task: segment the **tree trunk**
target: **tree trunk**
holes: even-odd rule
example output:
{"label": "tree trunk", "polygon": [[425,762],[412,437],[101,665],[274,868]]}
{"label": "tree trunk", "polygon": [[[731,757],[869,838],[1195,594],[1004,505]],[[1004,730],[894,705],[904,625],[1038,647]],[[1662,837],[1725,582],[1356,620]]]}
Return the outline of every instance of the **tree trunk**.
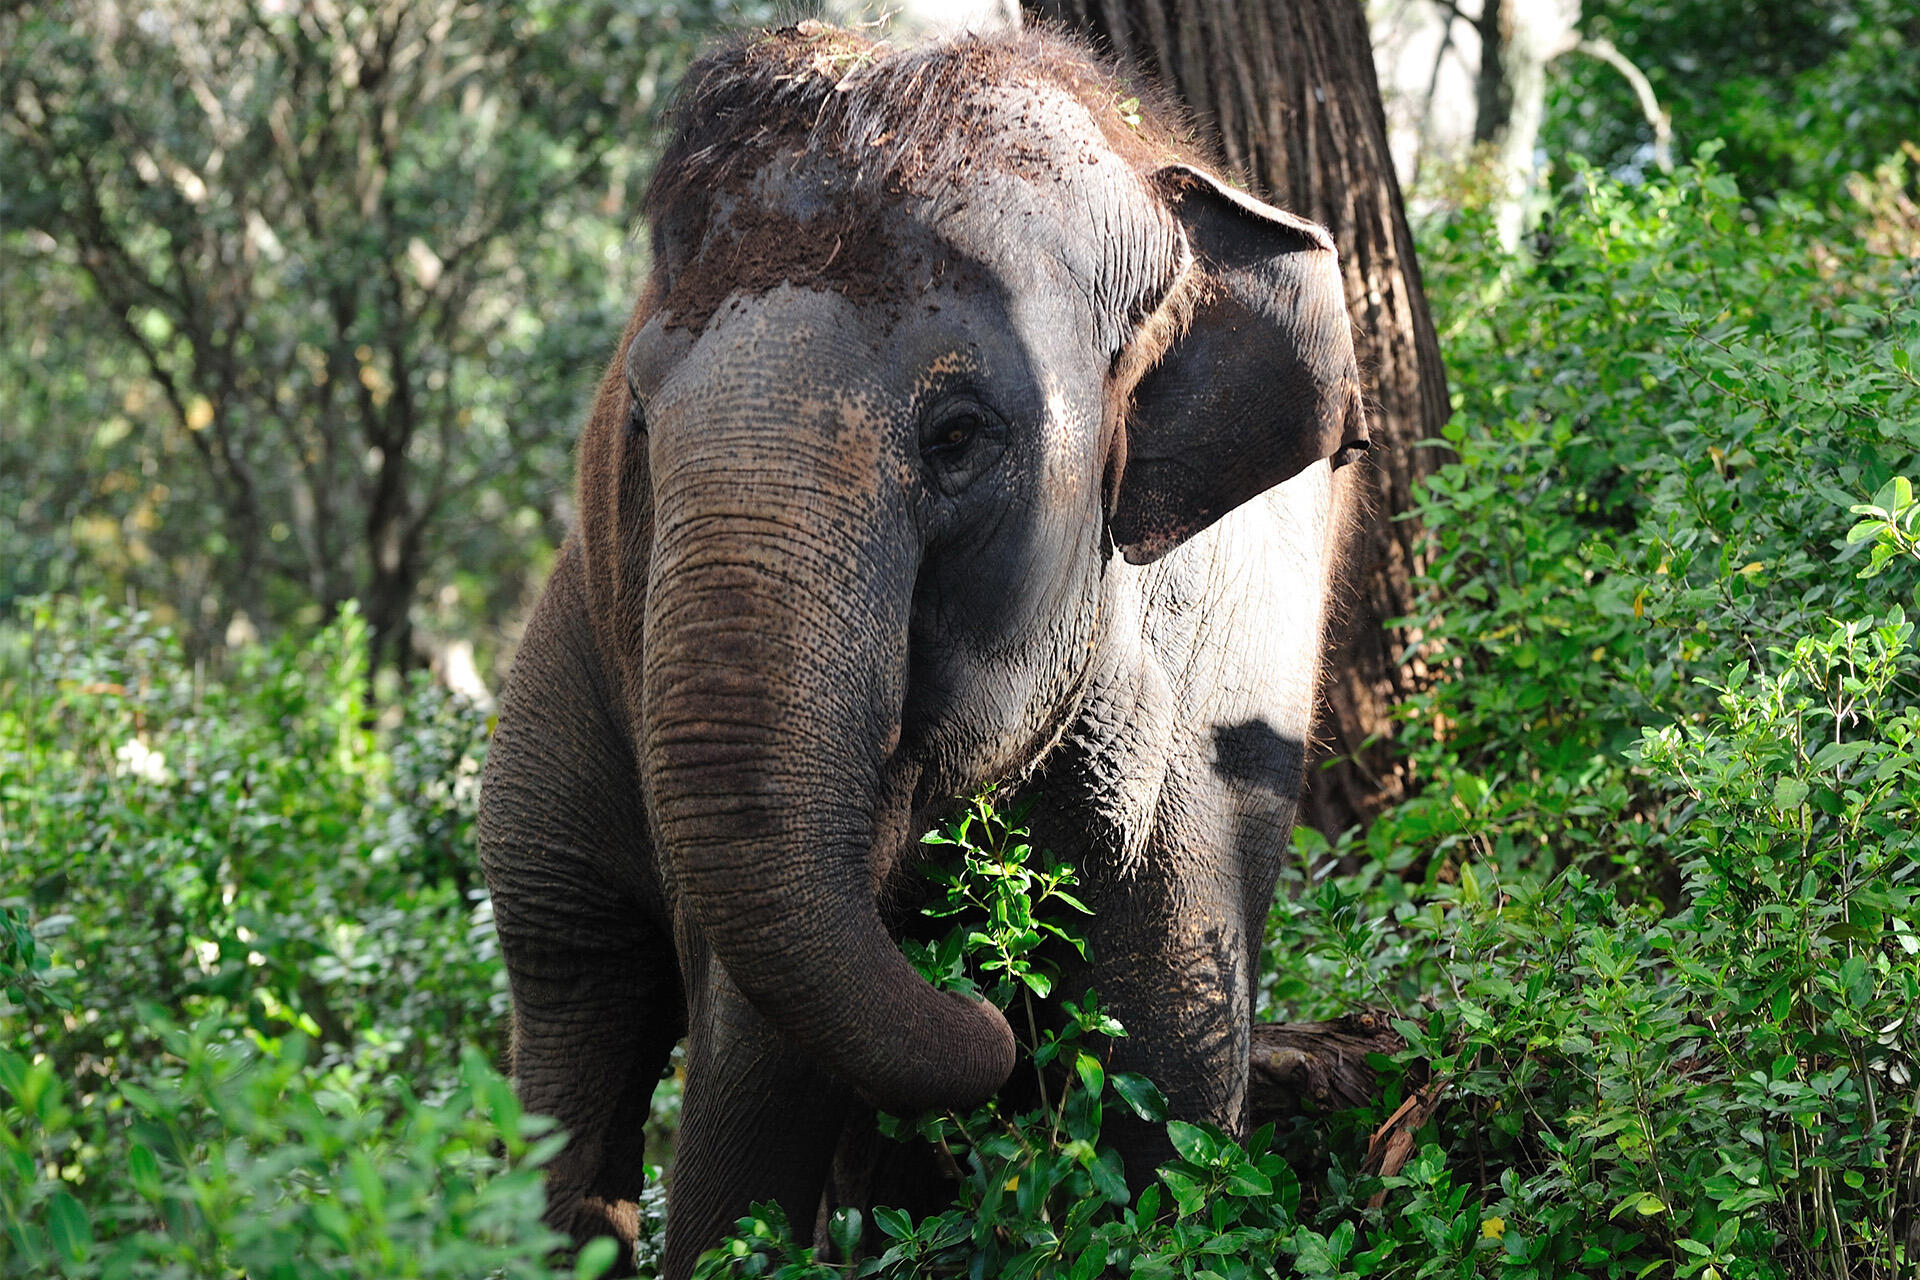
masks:
{"label": "tree trunk", "polygon": [[1535,185],[1534,152],[1544,116],[1547,69],[1552,60],[1577,47],[1580,0],[1482,0],[1482,14],[1475,22],[1481,43],[1475,140],[1493,146],[1503,186],[1496,222],[1501,242],[1509,251],[1518,245],[1525,218],[1527,200]]}
{"label": "tree trunk", "polygon": [[1471,21],[1479,40],[1479,66],[1476,78],[1476,110],[1474,142],[1491,143],[1504,140],[1513,112],[1514,78],[1508,69],[1512,53],[1507,47],[1504,32],[1512,27],[1513,0],[1483,0],[1481,13]]}
{"label": "tree trunk", "polygon": [[1392,707],[1415,688],[1422,674],[1416,664],[1402,665],[1412,637],[1385,623],[1411,613],[1420,531],[1408,519],[1414,485],[1444,460],[1444,450],[1414,446],[1436,437],[1450,410],[1445,377],[1389,152],[1362,0],[1312,4],[1262,0],[1024,0],[1028,12],[1084,31],[1176,93],[1215,136],[1233,177],[1284,207],[1327,225],[1341,253],[1362,371],[1368,378],[1374,445],[1365,481],[1370,491],[1348,533],[1349,587],[1330,638],[1319,756],[1329,764],[1311,769],[1301,819],[1331,837],[1367,820],[1406,791],[1406,770],[1392,747]]}

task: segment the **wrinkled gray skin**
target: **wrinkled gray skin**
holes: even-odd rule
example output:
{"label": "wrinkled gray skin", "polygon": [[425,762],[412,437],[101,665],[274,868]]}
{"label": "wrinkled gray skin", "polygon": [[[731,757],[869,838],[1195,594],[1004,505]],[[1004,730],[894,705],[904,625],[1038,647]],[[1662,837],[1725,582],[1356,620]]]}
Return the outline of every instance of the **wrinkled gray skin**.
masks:
{"label": "wrinkled gray skin", "polygon": [[[549,1172],[551,1222],[577,1235],[632,1234],[649,1097],[674,1042],[688,1039],[686,1087],[670,1196],[667,1274],[682,1277],[752,1200],[778,1198],[805,1231],[843,1126],[869,1103],[899,1112],[979,1103],[1009,1078],[1015,1041],[999,1012],[925,985],[896,950],[920,834],[960,796],[1008,780],[1032,796],[1038,841],[1078,864],[1091,906],[1091,967],[1068,973],[1067,992],[1091,985],[1132,1034],[1114,1045],[1114,1068],[1146,1071],[1185,1117],[1244,1127],[1252,989],[1263,920],[1290,828],[1312,714],[1337,480],[1327,460],[1365,444],[1339,276],[1325,234],[1176,163],[1149,169],[1113,154],[1080,101],[1054,87],[1001,85],[987,96],[995,136],[1049,157],[1016,173],[977,165],[884,211],[904,286],[887,299],[800,269],[801,284],[746,276],[701,328],[673,310],[692,276],[743,252],[701,255],[704,231],[656,227],[656,273],[582,442],[581,520],[533,617],[507,690],[484,785],[480,844],[514,996],[514,1070],[527,1107],[560,1118],[573,1141]],[[827,153],[770,163],[736,196],[808,223],[840,176]],[[1159,1138],[1142,1126],[1117,1131],[1135,1183],[1149,1177]],[[1142,378],[1142,356],[1177,325],[1176,296],[1194,301],[1191,322]]]}

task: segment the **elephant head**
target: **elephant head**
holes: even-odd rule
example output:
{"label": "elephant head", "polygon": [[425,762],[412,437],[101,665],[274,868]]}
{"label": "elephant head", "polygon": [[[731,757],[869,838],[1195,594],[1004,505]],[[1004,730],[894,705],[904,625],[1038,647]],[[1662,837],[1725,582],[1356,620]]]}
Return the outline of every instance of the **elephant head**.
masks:
{"label": "elephant head", "polygon": [[998,1012],[922,982],[897,950],[883,915],[892,879],[932,805],[1033,769],[1077,713],[1115,579],[1177,549],[1234,507],[1308,467],[1347,458],[1367,444],[1341,278],[1326,232],[1225,186],[1077,47],[1035,35],[888,53],[856,37],[804,23],[706,60],[690,79],[649,202],[655,273],[626,352],[623,469],[648,512],[642,657],[632,697],[643,787],[676,902],[739,989],[765,1017],[883,1108],[974,1104],[1005,1082],[1015,1042]]}

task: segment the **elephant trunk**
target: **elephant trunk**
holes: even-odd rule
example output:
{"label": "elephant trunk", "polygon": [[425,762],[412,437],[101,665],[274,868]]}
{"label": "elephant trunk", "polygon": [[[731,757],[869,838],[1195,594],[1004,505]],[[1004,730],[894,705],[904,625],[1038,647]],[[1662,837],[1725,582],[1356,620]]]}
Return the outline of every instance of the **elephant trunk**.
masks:
{"label": "elephant trunk", "polygon": [[[992,1007],[932,987],[914,972],[883,925],[875,899],[874,848],[882,797],[885,766],[899,740],[915,547],[872,490],[836,497],[832,478],[773,481],[709,434],[695,463],[655,467],[655,555],[647,608],[644,761],[650,801],[681,900],[735,985],[768,1020],[878,1106],[896,1112],[975,1105],[996,1091],[1012,1070],[1015,1043],[1004,1018]],[[779,510],[769,510],[769,495],[793,495]]]}

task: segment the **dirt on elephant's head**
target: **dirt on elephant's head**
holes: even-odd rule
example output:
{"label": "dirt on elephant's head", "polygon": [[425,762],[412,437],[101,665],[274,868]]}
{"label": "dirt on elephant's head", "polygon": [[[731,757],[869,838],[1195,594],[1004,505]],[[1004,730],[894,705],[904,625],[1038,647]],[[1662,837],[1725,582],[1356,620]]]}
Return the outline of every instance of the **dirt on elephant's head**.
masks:
{"label": "dirt on elephant's head", "polygon": [[845,211],[809,219],[754,201],[740,199],[711,221],[700,237],[693,261],[677,274],[661,305],[669,329],[703,330],[721,306],[765,293],[783,283],[801,287],[831,287],[853,300],[894,307],[906,298],[907,284],[892,263],[897,251],[877,211]]}
{"label": "dirt on elephant's head", "polygon": [[[856,300],[895,308],[928,283],[967,266],[901,234],[899,211],[909,202],[951,207],[988,173],[1009,174],[1036,184],[1054,181],[1098,147],[1142,171],[1173,161],[1204,162],[1186,118],[1078,42],[1046,31],[966,36],[901,51],[811,20],[741,42],[695,63],[679,91],[672,134],[647,197],[657,259],[674,265],[660,308],[669,327],[700,331],[729,297],[754,297],[784,284],[834,289]],[[1079,121],[1052,118],[1044,103],[1063,99],[1085,110]]]}

